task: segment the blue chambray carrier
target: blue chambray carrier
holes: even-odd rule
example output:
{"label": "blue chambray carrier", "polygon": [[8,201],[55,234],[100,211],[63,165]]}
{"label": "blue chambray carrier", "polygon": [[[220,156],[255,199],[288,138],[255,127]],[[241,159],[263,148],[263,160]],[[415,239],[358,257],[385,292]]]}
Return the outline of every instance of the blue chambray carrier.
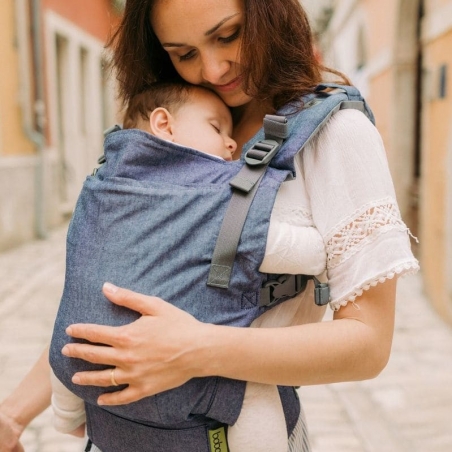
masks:
{"label": "blue chambray carrier", "polygon": [[[294,157],[335,111],[344,108],[360,108],[373,122],[373,116],[357,90],[347,86],[324,85],[317,87],[317,93],[306,97],[302,111],[295,104],[284,106],[273,119],[283,118],[282,126],[277,124],[270,139],[262,128],[243,150],[254,149],[237,161],[227,162],[203,153],[166,142],[139,130],[119,130],[107,135],[105,141],[105,163],[85,181],[68,230],[65,286],[55,324],[50,351],[50,363],[57,377],[73,392],[85,400],[89,438],[103,451],[210,452],[209,431],[235,423],[241,409],[246,382],[218,377],[195,378],[180,387],[124,406],[100,407],[95,403],[101,393],[118,389],[74,385],[70,379],[76,371],[102,369],[106,367],[63,356],[61,350],[65,344],[75,340],[64,334],[67,326],[74,323],[93,323],[117,326],[133,322],[140,314],[111,303],[102,294],[102,284],[107,281],[140,293],[158,296],[190,313],[202,322],[242,327],[248,327],[253,320],[275,304],[292,296],[304,286],[300,280],[294,279],[295,290],[278,292],[278,285],[288,279],[284,276],[263,274],[258,271],[264,256],[269,220],[277,192],[282,182],[295,176]],[[300,405],[294,388],[279,387],[290,435],[300,415]],[[262,158],[265,164],[255,163]]]}

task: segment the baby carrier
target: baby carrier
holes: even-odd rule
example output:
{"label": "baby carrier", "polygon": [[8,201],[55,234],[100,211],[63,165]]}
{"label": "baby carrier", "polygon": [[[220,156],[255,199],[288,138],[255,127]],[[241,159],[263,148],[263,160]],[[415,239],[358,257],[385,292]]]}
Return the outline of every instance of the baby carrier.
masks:
{"label": "baby carrier", "polygon": [[[304,289],[308,277],[301,275],[269,275],[258,272],[265,250],[269,221],[276,194],[282,182],[295,176],[294,157],[334,112],[344,108],[356,108],[373,117],[356,88],[333,85],[318,86],[315,94],[305,97],[302,110],[297,104],[287,105],[275,115],[265,117],[264,127],[250,142],[239,161],[227,162],[203,153],[166,142],[139,130],[116,130],[106,136],[104,161],[100,168],[86,180],[74,211],[67,237],[67,260],[65,286],[55,324],[50,351],[50,362],[57,377],[73,392],[85,400],[89,437],[103,451],[136,451],[209,452],[209,433],[225,425],[233,425],[240,412],[246,382],[217,377],[196,378],[179,387],[125,406],[99,407],[95,401],[106,388],[73,385],[71,378],[76,371],[106,368],[61,355],[62,346],[74,340],[65,334],[66,326],[75,323],[95,323],[115,326],[130,323],[139,317],[138,313],[112,304],[102,294],[102,284],[107,281],[140,293],[158,296],[188,312],[201,321],[215,324],[247,327],[260,314]],[[280,392],[290,434],[301,412],[294,388],[281,387]],[[328,303],[327,285],[316,282],[316,303]]]}

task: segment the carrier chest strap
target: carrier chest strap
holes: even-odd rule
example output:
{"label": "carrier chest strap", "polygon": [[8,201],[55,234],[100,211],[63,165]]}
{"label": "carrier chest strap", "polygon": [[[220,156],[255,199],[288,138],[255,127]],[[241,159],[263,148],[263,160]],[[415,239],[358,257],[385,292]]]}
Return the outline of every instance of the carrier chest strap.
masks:
{"label": "carrier chest strap", "polygon": [[282,116],[266,115],[264,122],[265,139],[258,142],[246,153],[245,158],[246,163],[230,183],[233,193],[225,214],[213,254],[207,285],[215,287],[228,288],[232,270],[239,242],[248,212],[260,182],[272,158],[278,151],[284,139],[288,134],[287,119]]}

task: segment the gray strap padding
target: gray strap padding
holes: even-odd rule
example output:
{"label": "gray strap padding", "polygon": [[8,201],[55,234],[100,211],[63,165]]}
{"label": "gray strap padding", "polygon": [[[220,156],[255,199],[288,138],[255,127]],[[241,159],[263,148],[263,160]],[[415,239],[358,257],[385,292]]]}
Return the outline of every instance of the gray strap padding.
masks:
{"label": "gray strap padding", "polygon": [[[224,216],[212,258],[211,266],[208,278],[207,285],[215,287],[228,288],[233,265],[244,224],[250,207],[262,177],[266,170],[270,160],[262,159],[266,162],[254,166],[244,165],[236,176],[230,183],[233,190],[232,196]],[[273,140],[277,146],[273,146],[276,153],[279,145],[288,134],[287,119],[280,116],[266,115],[264,123],[265,140],[261,141],[267,148],[266,141]]]}
{"label": "gray strap padding", "polygon": [[346,109],[355,109],[360,111],[367,115],[366,110],[365,112],[364,102],[360,101],[344,101],[340,104],[340,108],[341,110]]}
{"label": "gray strap padding", "polygon": [[282,142],[283,139],[287,138],[288,134],[288,123],[286,117],[282,116],[272,115],[265,115],[263,123],[264,124],[265,138],[268,139],[280,140]]}

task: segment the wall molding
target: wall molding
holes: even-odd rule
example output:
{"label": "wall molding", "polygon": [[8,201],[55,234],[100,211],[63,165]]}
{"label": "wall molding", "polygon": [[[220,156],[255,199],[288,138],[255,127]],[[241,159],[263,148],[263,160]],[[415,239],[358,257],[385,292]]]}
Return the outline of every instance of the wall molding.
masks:
{"label": "wall molding", "polygon": [[452,31],[452,3],[449,2],[440,7],[437,8],[430,13],[424,17],[422,24],[422,40],[424,44],[428,43],[438,38],[442,35],[449,31]]}
{"label": "wall molding", "polygon": [[29,156],[4,156],[0,157],[0,171],[8,169],[9,170],[13,169],[26,168],[35,167],[37,164],[37,160],[38,160],[37,156],[31,155]]}

